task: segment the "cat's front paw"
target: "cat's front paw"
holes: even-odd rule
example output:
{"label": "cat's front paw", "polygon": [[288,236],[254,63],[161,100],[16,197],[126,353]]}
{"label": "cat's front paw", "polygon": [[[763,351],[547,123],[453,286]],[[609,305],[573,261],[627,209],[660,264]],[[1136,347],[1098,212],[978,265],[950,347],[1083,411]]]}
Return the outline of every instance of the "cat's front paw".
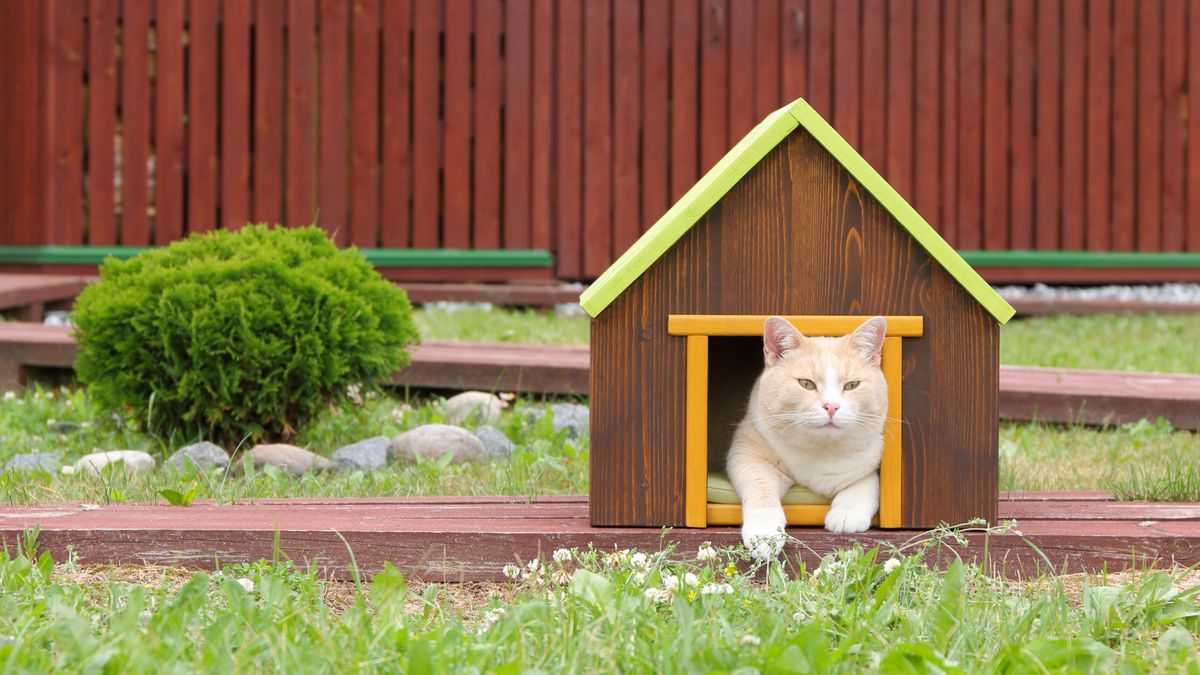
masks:
{"label": "cat's front paw", "polygon": [[783,513],[782,509],[754,508],[744,509],[742,533],[743,544],[754,559],[767,560],[776,557],[782,549],[785,539],[786,518]]}
{"label": "cat's front paw", "polygon": [[871,515],[858,511],[842,507],[835,507],[830,509],[825,519],[825,527],[828,531],[836,533],[854,533],[868,530],[871,523]]}

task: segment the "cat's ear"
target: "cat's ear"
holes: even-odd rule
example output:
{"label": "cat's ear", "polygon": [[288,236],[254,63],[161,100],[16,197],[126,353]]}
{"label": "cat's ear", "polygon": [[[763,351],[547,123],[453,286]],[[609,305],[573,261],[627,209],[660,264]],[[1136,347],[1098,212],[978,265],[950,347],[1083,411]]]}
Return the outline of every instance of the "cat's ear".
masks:
{"label": "cat's ear", "polygon": [[799,347],[805,339],[802,333],[786,320],[781,317],[774,316],[767,319],[764,326],[764,355],[767,366],[773,366],[790,351]]}
{"label": "cat's ear", "polygon": [[844,338],[867,363],[873,366],[878,366],[881,359],[881,352],[886,332],[886,320],[879,315],[868,320]]}

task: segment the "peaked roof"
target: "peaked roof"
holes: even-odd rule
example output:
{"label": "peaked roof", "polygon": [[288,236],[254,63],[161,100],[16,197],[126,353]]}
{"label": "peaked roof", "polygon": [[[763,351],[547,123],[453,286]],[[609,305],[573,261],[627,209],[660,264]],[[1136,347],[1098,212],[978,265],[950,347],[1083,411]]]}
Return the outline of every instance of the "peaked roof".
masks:
{"label": "peaked roof", "polygon": [[977,302],[1003,325],[1016,311],[946,242],[805,100],[798,100],[770,114],[740,141],[581,295],[580,304],[590,316],[596,317],[661,256],[765,156],[798,127],[802,127],[816,139]]}

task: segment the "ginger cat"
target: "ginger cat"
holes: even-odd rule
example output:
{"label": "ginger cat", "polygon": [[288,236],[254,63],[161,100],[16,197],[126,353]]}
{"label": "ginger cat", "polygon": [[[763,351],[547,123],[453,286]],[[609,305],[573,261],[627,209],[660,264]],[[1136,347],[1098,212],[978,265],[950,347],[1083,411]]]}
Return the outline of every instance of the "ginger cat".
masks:
{"label": "ginger cat", "polygon": [[867,531],[879,507],[879,469],[888,402],[887,383],[879,365],[887,323],[881,316],[869,319],[853,332],[841,338],[807,337],[781,317],[770,317],[764,325],[765,368],[751,392],[746,415],[735,431],[727,461],[728,475],[743,504],[742,538],[746,547],[758,558],[774,557],[782,547],[786,522],[780,499],[794,483],[833,499],[825,523],[826,530],[842,533]]}

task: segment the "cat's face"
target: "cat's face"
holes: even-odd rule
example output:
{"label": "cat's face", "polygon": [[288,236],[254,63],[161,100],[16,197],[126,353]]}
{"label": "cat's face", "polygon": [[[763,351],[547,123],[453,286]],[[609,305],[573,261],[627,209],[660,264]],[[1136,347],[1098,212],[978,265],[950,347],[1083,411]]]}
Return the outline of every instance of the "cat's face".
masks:
{"label": "cat's face", "polygon": [[770,317],[764,327],[764,351],[766,367],[759,381],[756,415],[778,434],[787,437],[877,434],[882,432],[887,413],[887,384],[879,365],[886,325],[883,317],[874,317],[850,334],[840,338],[806,337],[781,317]]}

